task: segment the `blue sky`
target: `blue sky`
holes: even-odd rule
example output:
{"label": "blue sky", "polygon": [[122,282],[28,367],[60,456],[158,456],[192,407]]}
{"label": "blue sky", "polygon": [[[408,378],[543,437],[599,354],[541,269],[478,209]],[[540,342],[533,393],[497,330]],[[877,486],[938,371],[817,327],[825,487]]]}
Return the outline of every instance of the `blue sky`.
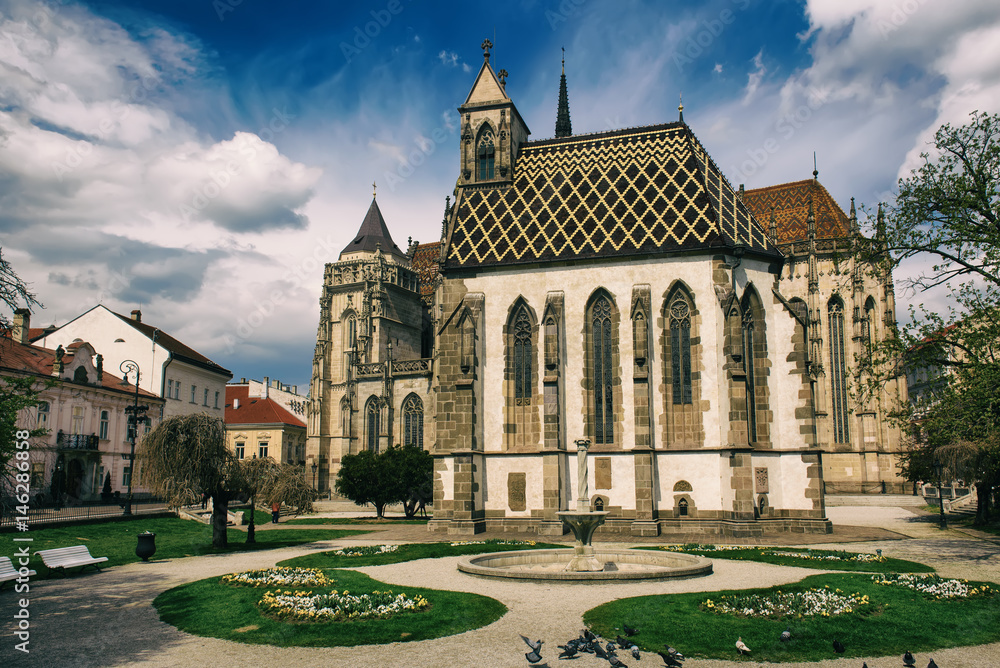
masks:
{"label": "blue sky", "polygon": [[[852,195],[868,207],[891,197],[895,181],[913,168],[940,123],[963,123],[973,110],[998,111],[1000,96],[1000,5],[973,0],[857,0],[664,2],[633,0],[526,0],[499,5],[411,0],[336,3],[185,0],[151,2],[0,0],[0,248],[47,307],[33,315],[33,325],[61,324],[99,302],[124,314],[141,305],[145,318],[243,377],[269,377],[307,387],[316,329],[323,263],[335,260],[361,222],[377,182],[379,204],[397,243],[438,240],[445,195],[451,195],[457,175],[457,113],[482,62],[482,39],[494,41],[492,63],[509,71],[507,89],[536,140],[553,136],[562,46],[565,50],[571,117],[575,133],[676,120],[678,97],[683,92],[686,120],[733,183],[757,187],[810,177],[816,151],[821,180],[845,209]],[[898,290],[899,312],[916,296]]]}

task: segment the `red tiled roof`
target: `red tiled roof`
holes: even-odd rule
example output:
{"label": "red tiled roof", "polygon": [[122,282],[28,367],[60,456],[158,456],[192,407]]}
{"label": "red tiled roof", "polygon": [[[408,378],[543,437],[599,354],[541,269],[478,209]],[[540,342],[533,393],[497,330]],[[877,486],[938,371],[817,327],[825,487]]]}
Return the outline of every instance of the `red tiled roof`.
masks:
{"label": "red tiled roof", "polygon": [[850,236],[850,220],[822,184],[812,179],[798,181],[745,191],[743,200],[765,230],[769,229],[773,206],[779,243],[807,240],[808,236],[808,226],[807,222],[810,196],[813,201],[816,224],[816,235],[817,239],[841,238]]}
{"label": "red tiled roof", "polygon": [[[262,424],[284,424],[304,428],[305,424],[273,399],[253,398],[249,397],[249,387],[245,385],[227,385],[226,390],[225,423],[229,425]],[[233,408],[235,399],[239,401],[239,408]]]}
{"label": "red tiled roof", "polygon": [[[51,379],[56,355],[54,350],[15,342],[8,338],[0,337],[0,370],[35,375]],[[134,386],[122,386],[122,379],[104,370],[102,374],[101,388],[125,394],[135,394]],[[63,360],[66,365],[73,359],[73,354],[83,343],[75,342],[66,350]],[[139,393],[141,397],[160,400],[160,397],[140,388]],[[61,382],[73,382],[72,380],[63,378]]]}
{"label": "red tiled roof", "polygon": [[417,272],[420,285],[420,292],[422,297],[427,297],[432,295],[434,291],[434,282],[439,272],[440,266],[440,257],[441,241],[431,243],[419,244],[414,251],[411,263],[412,268]]}

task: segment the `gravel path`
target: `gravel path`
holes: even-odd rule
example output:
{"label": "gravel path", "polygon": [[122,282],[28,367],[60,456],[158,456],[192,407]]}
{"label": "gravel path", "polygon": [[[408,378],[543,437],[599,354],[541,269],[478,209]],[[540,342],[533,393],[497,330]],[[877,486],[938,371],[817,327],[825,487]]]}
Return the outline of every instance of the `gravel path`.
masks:
{"label": "gravel path", "polygon": [[[13,618],[16,597],[9,586],[0,594],[0,618],[3,626],[0,666],[84,667],[95,666],[282,666],[405,666],[414,668],[448,666],[485,668],[528,667],[518,633],[545,640],[543,667],[602,668],[609,663],[587,654],[571,662],[556,661],[557,645],[580,633],[583,612],[606,601],[640,595],[702,591],[788,583],[821,571],[716,559],[714,575],[691,580],[621,584],[547,584],[512,582],[476,578],[456,571],[458,557],[356,569],[386,583],[473,592],[499,599],[510,609],[507,615],[487,627],[436,640],[350,648],[276,648],[191,636],[159,621],[150,601],[160,592],[185,582],[242,570],[267,567],[293,556],[330,549],[335,545],[407,541],[418,535],[423,540],[442,540],[422,527],[385,530],[373,537],[362,537],[263,552],[207,556],[123,566],[76,578],[34,582],[31,605],[31,655],[13,651]],[[942,532],[915,513],[901,508],[839,507],[829,509],[830,518],[838,524],[887,528],[879,534],[857,530],[858,543],[831,543],[829,547],[867,551],[882,548],[887,555],[932,563],[943,575],[1000,582],[1000,543],[954,530]],[[941,668],[995,668],[1000,665],[1000,643],[991,645],[938,651],[932,655]],[[859,668],[864,660],[870,668],[902,665],[898,657],[866,658],[794,664],[800,666]],[[772,665],[753,661],[687,660],[686,668]],[[629,666],[661,667],[662,661],[655,654],[645,654],[639,663],[622,652],[621,659]],[[683,638],[664,638],[671,643],[683,649]],[[929,656],[917,655],[918,667],[926,666]]]}

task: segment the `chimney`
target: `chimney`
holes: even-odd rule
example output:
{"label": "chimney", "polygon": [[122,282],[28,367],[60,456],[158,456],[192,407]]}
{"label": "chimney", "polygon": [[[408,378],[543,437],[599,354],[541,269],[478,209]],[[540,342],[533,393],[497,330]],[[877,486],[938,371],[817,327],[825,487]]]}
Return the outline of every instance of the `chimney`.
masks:
{"label": "chimney", "polygon": [[246,384],[246,379],[245,377],[241,377],[240,382],[240,384]]}
{"label": "chimney", "polygon": [[233,409],[235,410],[239,408],[239,400],[238,398],[234,398],[233,403]]}
{"label": "chimney", "polygon": [[293,385],[291,388],[291,393],[293,394],[297,394],[297,385]]}
{"label": "chimney", "polygon": [[23,308],[15,310],[14,315],[12,336],[14,341],[24,344],[29,343],[30,314],[30,310]]}
{"label": "chimney", "polygon": [[131,319],[137,323],[141,323],[141,310],[136,309],[131,311]]}

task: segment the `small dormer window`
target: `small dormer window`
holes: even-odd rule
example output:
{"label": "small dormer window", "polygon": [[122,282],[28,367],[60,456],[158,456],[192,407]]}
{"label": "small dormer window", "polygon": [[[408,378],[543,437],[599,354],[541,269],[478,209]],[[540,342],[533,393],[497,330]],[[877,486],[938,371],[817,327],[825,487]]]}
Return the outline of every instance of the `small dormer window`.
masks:
{"label": "small dormer window", "polygon": [[488,180],[494,178],[495,156],[495,138],[492,129],[487,126],[481,133],[477,145],[478,167],[477,180]]}

